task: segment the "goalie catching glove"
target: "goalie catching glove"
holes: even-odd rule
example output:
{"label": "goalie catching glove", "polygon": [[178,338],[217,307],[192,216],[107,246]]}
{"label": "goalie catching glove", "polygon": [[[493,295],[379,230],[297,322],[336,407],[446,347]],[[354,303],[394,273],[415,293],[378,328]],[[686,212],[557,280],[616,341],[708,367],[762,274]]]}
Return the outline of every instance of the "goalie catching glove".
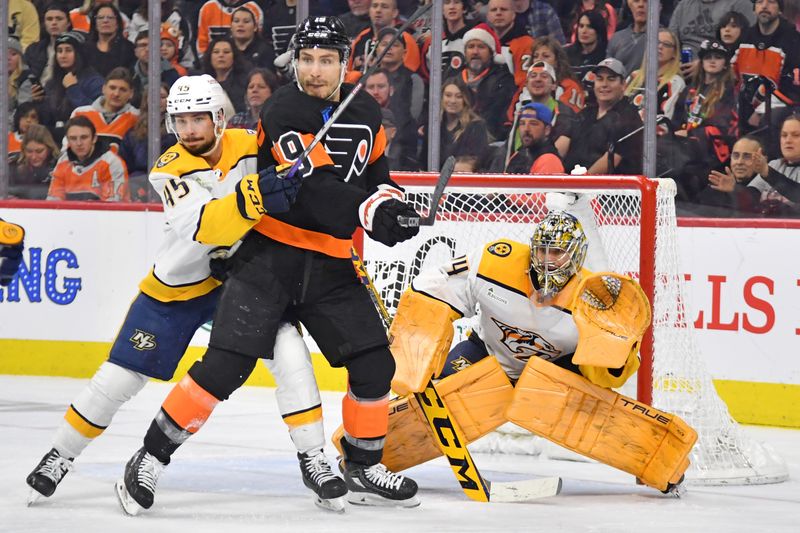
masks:
{"label": "goalie catching glove", "polygon": [[242,217],[249,220],[257,220],[263,215],[269,213],[279,213],[288,211],[298,195],[303,180],[296,174],[288,177],[289,165],[282,166],[279,170],[274,166],[263,169],[257,174],[250,174],[244,177],[236,187],[237,199],[237,206]]}
{"label": "goalie catching glove", "polygon": [[419,231],[418,226],[406,226],[401,224],[400,220],[419,219],[420,215],[409,205],[403,201],[403,194],[400,190],[385,184],[380,184],[376,192],[367,198],[359,207],[359,222],[371,238],[387,246],[392,246],[416,236]]}
{"label": "goalie catching glove", "polygon": [[586,376],[583,365],[616,369],[628,364],[635,358],[642,338],[651,321],[650,303],[639,284],[629,277],[614,273],[606,272],[591,275],[582,280],[576,291],[576,295],[572,308],[572,314],[579,333],[578,347],[571,361],[578,365],[582,365],[581,370]]}

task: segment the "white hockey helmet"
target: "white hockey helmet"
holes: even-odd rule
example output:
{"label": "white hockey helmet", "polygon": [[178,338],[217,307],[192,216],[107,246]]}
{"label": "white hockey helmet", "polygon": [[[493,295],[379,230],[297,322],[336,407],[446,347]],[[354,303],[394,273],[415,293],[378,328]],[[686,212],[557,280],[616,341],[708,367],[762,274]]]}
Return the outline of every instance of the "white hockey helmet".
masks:
{"label": "white hockey helmet", "polygon": [[216,147],[227,124],[227,110],[230,106],[230,102],[223,88],[214,78],[207,74],[195,76],[184,76],[175,81],[170,89],[167,99],[167,107],[166,128],[168,132],[173,134],[181,141],[175,127],[175,115],[186,113],[199,113],[206,112],[210,114],[215,127]]}

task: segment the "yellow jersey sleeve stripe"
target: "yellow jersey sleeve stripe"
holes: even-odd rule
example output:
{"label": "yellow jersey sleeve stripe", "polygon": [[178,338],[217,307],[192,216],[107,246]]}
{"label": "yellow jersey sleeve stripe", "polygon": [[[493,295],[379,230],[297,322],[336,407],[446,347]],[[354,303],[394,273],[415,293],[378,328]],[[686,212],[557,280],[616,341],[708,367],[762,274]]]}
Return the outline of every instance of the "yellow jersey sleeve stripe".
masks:
{"label": "yellow jersey sleeve stripe", "polygon": [[306,410],[284,415],[283,416],[284,422],[292,429],[319,421],[322,419],[322,409],[320,405],[318,405]]}
{"label": "yellow jersey sleeve stripe", "polygon": [[221,282],[210,276],[203,280],[193,283],[177,286],[171,286],[158,279],[152,269],[144,279],[143,279],[139,286],[140,290],[147,295],[161,302],[182,301],[186,301],[207,294],[222,284]]}
{"label": "yellow jersey sleeve stripe", "polygon": [[71,426],[83,436],[87,438],[93,439],[102,434],[106,428],[95,425],[87,420],[70,405],[64,417],[67,422]]}

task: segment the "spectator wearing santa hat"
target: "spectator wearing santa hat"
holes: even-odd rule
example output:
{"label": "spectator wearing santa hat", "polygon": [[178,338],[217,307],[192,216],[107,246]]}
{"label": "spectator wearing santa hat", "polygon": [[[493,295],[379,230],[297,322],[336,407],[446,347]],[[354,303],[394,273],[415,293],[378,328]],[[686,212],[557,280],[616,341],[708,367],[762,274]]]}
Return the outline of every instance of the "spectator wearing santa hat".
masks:
{"label": "spectator wearing santa hat", "polygon": [[505,113],[516,91],[514,79],[502,55],[500,42],[495,32],[486,23],[481,23],[466,32],[463,39],[466,67],[460,75],[473,94],[474,111],[486,121],[490,135],[496,140],[506,138],[509,126],[505,124]]}

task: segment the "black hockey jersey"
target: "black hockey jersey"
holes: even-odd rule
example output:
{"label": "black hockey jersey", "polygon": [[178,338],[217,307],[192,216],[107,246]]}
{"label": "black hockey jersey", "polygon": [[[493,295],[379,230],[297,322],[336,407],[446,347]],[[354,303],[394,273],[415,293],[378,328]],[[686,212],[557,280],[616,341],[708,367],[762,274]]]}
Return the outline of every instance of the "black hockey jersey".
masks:
{"label": "black hockey jersey", "polygon": [[[389,177],[389,167],[384,153],[386,142],[379,106],[368,94],[362,92],[357,95],[304,162],[299,171],[305,179],[294,204],[288,212],[265,217],[255,226],[256,230],[279,242],[324,253],[336,257],[350,257],[351,237],[358,224],[358,207],[381,183],[396,186]],[[314,137],[339,104],[308,95],[300,91],[294,83],[282,87],[269,99],[261,115],[258,131],[258,168],[294,162]],[[353,88],[352,84],[342,84],[342,101]]]}

